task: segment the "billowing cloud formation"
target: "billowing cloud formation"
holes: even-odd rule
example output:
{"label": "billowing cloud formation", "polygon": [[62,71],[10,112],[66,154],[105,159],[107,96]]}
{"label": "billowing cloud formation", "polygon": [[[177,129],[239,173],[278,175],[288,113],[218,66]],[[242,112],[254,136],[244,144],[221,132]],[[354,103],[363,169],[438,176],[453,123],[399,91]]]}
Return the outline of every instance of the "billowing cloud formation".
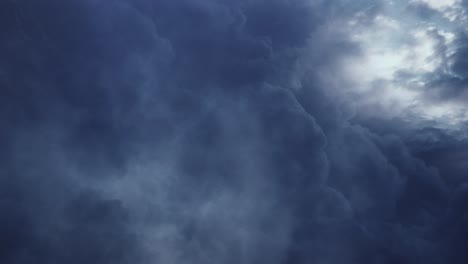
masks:
{"label": "billowing cloud formation", "polygon": [[[374,37],[365,28],[395,27],[384,4],[361,1],[246,0],[242,1],[206,0],[201,1],[137,0],[99,1],[18,0],[1,2],[0,83],[1,150],[0,189],[0,263],[7,263],[416,263],[466,263],[466,220],[468,189],[464,177],[468,169],[465,158],[468,153],[466,135],[438,126],[425,126],[396,118],[392,120],[362,114],[348,90],[384,77],[394,77],[395,70],[383,65],[384,72],[353,72],[364,81],[349,78],[348,63],[364,57],[372,61],[382,49],[366,50],[364,45]],[[455,74],[463,75],[463,47],[461,43],[452,57],[442,59]],[[400,79],[392,79],[388,83],[402,83],[414,75],[428,73],[416,58]],[[407,61],[406,55],[419,51],[415,49],[388,57],[395,67]],[[438,30],[420,35],[420,42],[444,37]],[[419,14],[438,12],[440,7],[419,3]],[[363,29],[361,36],[350,30],[349,25]],[[450,94],[454,85],[442,91]]]}
{"label": "billowing cloud formation", "polygon": [[356,107],[361,114],[404,118],[414,120],[437,120],[448,125],[456,124],[468,120],[467,109],[464,103],[466,96],[463,81],[463,65],[466,17],[464,4],[459,1],[433,1],[389,1],[383,4],[378,12],[370,11],[364,9],[354,15],[344,26],[349,33],[350,39],[361,48],[361,53],[348,59],[342,64],[344,76],[354,84],[343,90],[355,96],[358,102]]}

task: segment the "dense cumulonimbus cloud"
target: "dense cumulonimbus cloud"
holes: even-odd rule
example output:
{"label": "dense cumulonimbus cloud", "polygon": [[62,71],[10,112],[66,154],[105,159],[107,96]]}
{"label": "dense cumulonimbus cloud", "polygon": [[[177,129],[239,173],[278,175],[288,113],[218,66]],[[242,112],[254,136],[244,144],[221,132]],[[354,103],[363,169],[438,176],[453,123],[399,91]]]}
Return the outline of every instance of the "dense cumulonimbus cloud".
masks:
{"label": "dense cumulonimbus cloud", "polygon": [[[392,27],[392,21],[380,15],[391,10],[385,4],[364,1],[246,0],[241,1],[207,0],[198,1],[138,0],[99,1],[17,0],[0,3],[0,125],[1,158],[0,181],[0,263],[228,263],[465,263],[467,196],[466,135],[441,128],[408,125],[408,120],[368,118],[343,91],[365,82],[356,82],[343,75],[342,64],[366,53],[364,45],[356,40],[355,31],[348,32],[350,21],[364,27],[377,23],[379,27]],[[451,69],[463,75],[463,49],[461,45]]]}

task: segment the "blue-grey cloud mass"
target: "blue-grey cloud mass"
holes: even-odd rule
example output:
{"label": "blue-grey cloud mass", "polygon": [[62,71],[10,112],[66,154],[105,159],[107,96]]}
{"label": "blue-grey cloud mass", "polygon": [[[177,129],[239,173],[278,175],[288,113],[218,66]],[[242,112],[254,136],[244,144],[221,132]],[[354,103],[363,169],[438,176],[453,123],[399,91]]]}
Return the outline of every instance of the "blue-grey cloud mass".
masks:
{"label": "blue-grey cloud mass", "polygon": [[40,0],[3,0],[0,9],[0,263],[89,264],[169,264],[328,263],[333,264],[468,263],[468,106],[467,21],[467,1],[269,0]]}

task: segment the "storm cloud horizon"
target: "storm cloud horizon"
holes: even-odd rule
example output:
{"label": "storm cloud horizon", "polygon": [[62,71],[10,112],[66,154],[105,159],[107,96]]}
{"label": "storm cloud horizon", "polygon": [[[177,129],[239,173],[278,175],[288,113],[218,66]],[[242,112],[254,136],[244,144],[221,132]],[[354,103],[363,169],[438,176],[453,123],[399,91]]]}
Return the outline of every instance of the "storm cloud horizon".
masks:
{"label": "storm cloud horizon", "polygon": [[468,118],[467,7],[466,1],[398,0],[387,1],[313,0],[40,0],[7,0],[0,2],[0,264],[36,263],[213,264],[389,263],[468,263]]}

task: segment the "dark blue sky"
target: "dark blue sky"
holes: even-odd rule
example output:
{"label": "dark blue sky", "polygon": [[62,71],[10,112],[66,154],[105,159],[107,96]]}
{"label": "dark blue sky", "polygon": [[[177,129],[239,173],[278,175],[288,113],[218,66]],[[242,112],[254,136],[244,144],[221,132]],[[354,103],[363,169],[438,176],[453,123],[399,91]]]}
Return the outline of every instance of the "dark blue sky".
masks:
{"label": "dark blue sky", "polygon": [[468,2],[461,0],[370,1],[326,0],[2,0],[0,6],[0,262],[4,264],[151,264],[253,264],[261,263],[284,264],[319,263],[335,264],[468,263],[468,59]]}

